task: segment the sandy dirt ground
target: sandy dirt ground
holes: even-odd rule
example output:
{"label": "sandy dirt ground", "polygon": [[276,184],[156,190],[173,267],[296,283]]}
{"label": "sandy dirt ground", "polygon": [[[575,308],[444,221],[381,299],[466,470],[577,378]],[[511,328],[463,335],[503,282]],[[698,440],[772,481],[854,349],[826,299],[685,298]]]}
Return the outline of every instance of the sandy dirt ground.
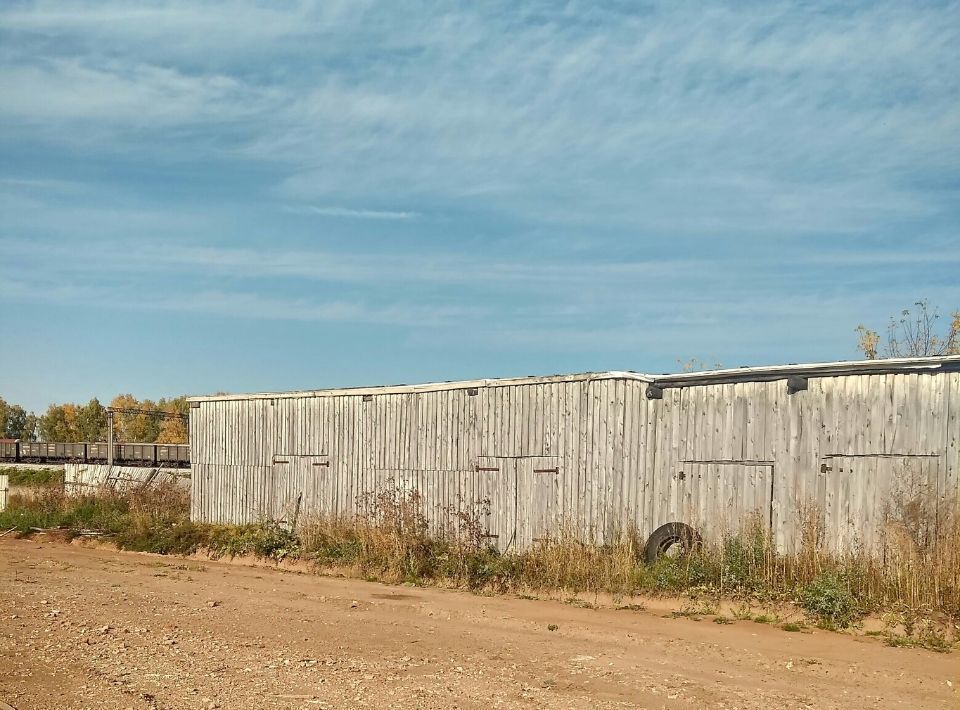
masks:
{"label": "sandy dirt ground", "polygon": [[719,626],[708,619],[668,618],[651,611],[578,608],[561,602],[478,596],[453,591],[400,587],[219,563],[116,552],[109,549],[7,538],[0,540],[0,700],[19,710],[45,709],[322,708],[957,708],[959,655],[887,647],[875,639],[826,632],[792,633],[748,621]]}

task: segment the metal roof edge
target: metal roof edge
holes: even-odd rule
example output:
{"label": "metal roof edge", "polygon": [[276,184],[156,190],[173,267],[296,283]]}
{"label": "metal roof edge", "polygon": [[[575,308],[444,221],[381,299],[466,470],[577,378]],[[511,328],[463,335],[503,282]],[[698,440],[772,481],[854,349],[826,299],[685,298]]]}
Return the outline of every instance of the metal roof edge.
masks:
{"label": "metal roof edge", "polygon": [[919,372],[952,371],[960,367],[960,356],[934,356],[929,357],[895,358],[796,364],[734,368],[686,373],[667,374],[654,377],[654,384],[663,387],[734,382],[774,380],[794,376],[815,377],[857,374],[881,374]]}
{"label": "metal roof edge", "polygon": [[654,381],[651,376],[629,371],[605,371],[560,375],[513,377],[509,378],[493,378],[413,384],[336,388],[297,391],[197,396],[186,397],[188,402],[221,401],[236,401],[262,399],[301,398],[336,396],[353,396],[443,391],[477,388],[499,387],[532,384],[618,379],[631,380],[648,383]]}
{"label": "metal roof edge", "polygon": [[732,368],[697,372],[656,375],[627,371],[605,371],[560,375],[481,379],[414,384],[337,388],[297,391],[197,396],[187,397],[189,402],[252,400],[412,393],[552,383],[616,379],[629,380],[653,384],[660,387],[677,387],[698,385],[783,379],[793,375],[811,377],[912,372],[960,371],[960,356],[925,357],[865,360]]}

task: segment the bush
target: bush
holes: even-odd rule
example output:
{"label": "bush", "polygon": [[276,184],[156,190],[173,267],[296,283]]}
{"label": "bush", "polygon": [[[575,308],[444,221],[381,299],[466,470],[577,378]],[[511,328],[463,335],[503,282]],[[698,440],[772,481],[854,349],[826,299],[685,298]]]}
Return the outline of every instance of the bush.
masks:
{"label": "bush", "polygon": [[9,485],[19,487],[32,487],[63,486],[63,469],[43,468],[0,467],[0,474],[8,475]]}
{"label": "bush", "polygon": [[167,525],[152,524],[150,525],[134,524],[115,534],[114,541],[119,549],[152,553],[186,555],[192,554],[206,547],[208,540],[207,527],[186,521],[182,521]]}
{"label": "bush", "polygon": [[814,580],[800,589],[799,600],[805,610],[820,626],[828,628],[849,628],[861,615],[860,606],[845,579],[835,572],[823,572]]}
{"label": "bush", "polygon": [[276,522],[267,521],[250,525],[204,526],[208,532],[202,546],[214,557],[251,555],[263,559],[281,560],[287,557],[297,555],[300,549],[299,540],[293,533]]}

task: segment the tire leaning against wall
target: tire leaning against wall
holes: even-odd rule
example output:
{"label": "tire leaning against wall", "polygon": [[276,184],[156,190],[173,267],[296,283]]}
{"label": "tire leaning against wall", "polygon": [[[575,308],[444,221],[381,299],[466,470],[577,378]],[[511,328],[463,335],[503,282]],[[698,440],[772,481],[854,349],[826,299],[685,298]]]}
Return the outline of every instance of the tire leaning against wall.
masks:
{"label": "tire leaning against wall", "polygon": [[688,554],[700,548],[702,541],[700,534],[689,525],[679,522],[672,522],[663,525],[656,529],[648,538],[645,548],[644,556],[647,563],[652,564],[662,555],[676,545],[680,545],[682,554]]}

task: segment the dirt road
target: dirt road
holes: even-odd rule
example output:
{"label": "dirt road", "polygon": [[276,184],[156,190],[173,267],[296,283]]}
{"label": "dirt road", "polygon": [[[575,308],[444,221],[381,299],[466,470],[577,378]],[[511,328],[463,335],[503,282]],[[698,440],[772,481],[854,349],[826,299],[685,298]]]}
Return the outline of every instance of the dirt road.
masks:
{"label": "dirt road", "polygon": [[889,649],[876,640],[826,632],[792,633],[750,622],[722,625],[685,618],[664,618],[653,612],[581,609],[559,602],[475,596],[457,592],[400,587],[247,567],[6,538],[0,541],[0,698],[18,710],[46,708],[389,708],[776,708],[957,708],[959,658],[916,649]]}

